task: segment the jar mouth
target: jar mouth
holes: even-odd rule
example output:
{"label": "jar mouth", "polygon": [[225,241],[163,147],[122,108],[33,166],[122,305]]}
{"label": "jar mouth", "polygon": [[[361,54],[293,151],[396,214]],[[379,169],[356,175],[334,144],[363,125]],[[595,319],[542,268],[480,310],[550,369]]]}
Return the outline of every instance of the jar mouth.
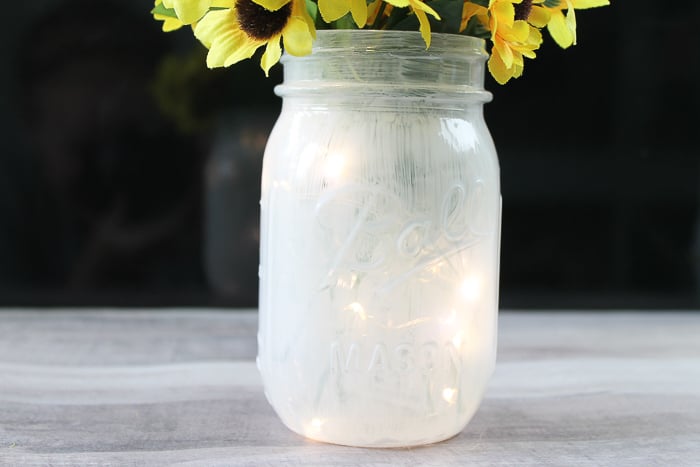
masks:
{"label": "jar mouth", "polygon": [[489,102],[492,95],[483,89],[485,62],[488,57],[483,39],[455,34],[435,33],[431,34],[431,45],[428,49],[419,31],[373,30],[322,30],[317,32],[317,37],[310,55],[299,57],[286,54],[282,59],[284,67],[284,83],[275,88],[276,93],[283,97],[300,97],[312,94],[323,97],[327,102],[338,96],[368,96],[373,102],[382,97],[394,99],[430,99],[435,102],[439,100],[466,99],[483,102]]}
{"label": "jar mouth", "polygon": [[[425,42],[419,31],[389,30],[367,30],[337,29],[335,30],[318,30],[316,39],[313,44],[311,56],[318,55],[385,53],[399,54],[403,56],[422,55],[456,56],[476,60],[486,60],[489,56],[486,50],[486,40],[479,38],[465,35],[431,32],[431,45],[427,48]],[[286,52],[281,60],[284,64],[292,58]]]}

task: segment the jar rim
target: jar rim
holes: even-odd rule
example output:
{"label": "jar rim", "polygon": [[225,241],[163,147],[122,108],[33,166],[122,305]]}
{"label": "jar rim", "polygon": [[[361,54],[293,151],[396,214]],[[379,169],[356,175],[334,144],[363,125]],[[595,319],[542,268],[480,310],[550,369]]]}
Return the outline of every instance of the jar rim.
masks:
{"label": "jar rim", "polygon": [[[299,97],[312,94],[317,97],[323,95],[326,103],[336,98],[344,99],[349,96],[366,96],[374,103],[382,98],[399,99],[407,102],[413,100],[429,100],[434,103],[463,99],[488,102],[492,95],[484,90],[484,65],[487,57],[484,40],[470,36],[439,33],[432,33],[431,45],[428,49],[419,31],[375,30],[320,30],[311,54],[299,57],[285,54],[282,60],[284,67],[284,82],[275,88],[275,92],[282,97]],[[445,106],[444,102],[435,105]]]}
{"label": "jar rim", "polygon": [[[486,40],[477,37],[458,34],[431,32],[431,47],[427,47],[420,31],[392,30],[353,29],[317,30],[310,57],[314,55],[347,54],[359,54],[388,52],[395,53],[399,49],[402,55],[425,54],[438,54],[444,57],[452,55],[461,57],[470,56],[476,58],[487,59]],[[286,52],[282,58],[283,63],[292,58]]]}

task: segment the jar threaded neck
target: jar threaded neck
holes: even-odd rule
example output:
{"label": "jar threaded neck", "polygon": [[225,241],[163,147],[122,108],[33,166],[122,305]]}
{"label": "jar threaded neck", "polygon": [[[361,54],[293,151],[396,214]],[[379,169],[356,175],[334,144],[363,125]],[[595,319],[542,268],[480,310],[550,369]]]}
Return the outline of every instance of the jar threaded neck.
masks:
{"label": "jar threaded neck", "polygon": [[284,97],[302,95],[310,93],[333,94],[341,91],[346,95],[384,95],[425,98],[433,96],[467,97],[473,100],[484,102],[491,100],[491,94],[484,90],[484,65],[488,56],[483,39],[453,34],[432,33],[431,47],[427,48],[419,32],[413,31],[350,30],[320,30],[311,55],[296,58],[287,54],[281,59],[284,66],[284,83],[276,88],[277,94]]}

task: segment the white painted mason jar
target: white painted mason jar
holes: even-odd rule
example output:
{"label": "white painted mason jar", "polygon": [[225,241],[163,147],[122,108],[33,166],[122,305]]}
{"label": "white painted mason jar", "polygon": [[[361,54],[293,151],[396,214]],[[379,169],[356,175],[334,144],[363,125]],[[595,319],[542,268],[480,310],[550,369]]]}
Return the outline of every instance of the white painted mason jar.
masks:
{"label": "white painted mason jar", "polygon": [[499,167],[494,146],[483,117],[482,107],[492,96],[482,88],[486,55],[482,39],[434,33],[428,50],[419,33],[400,31],[337,30],[319,32],[310,57],[283,57],[284,83],[275,90],[283,99],[283,108],[266,147],[262,180],[259,345],[258,363],[267,399],[288,428],[311,439],[346,445],[376,447],[420,445],[448,439],[462,430],[478,408],[495,363],[498,298],[500,211]]}

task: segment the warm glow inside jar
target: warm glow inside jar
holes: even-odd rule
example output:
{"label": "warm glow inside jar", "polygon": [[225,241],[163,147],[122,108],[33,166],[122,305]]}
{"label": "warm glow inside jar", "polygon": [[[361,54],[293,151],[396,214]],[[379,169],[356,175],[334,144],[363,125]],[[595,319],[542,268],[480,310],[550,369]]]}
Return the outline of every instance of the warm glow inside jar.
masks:
{"label": "warm glow inside jar", "polygon": [[284,104],[265,151],[262,187],[259,348],[258,362],[268,400],[288,428],[313,439],[347,445],[385,447],[425,444],[446,439],[461,431],[477,409],[495,364],[500,220],[499,168],[494,146],[483,117],[482,106],[492,96],[483,89],[484,63],[487,57],[482,39],[434,33],[428,50],[417,31],[319,31],[312,56],[283,58],[285,82],[276,89]]}

